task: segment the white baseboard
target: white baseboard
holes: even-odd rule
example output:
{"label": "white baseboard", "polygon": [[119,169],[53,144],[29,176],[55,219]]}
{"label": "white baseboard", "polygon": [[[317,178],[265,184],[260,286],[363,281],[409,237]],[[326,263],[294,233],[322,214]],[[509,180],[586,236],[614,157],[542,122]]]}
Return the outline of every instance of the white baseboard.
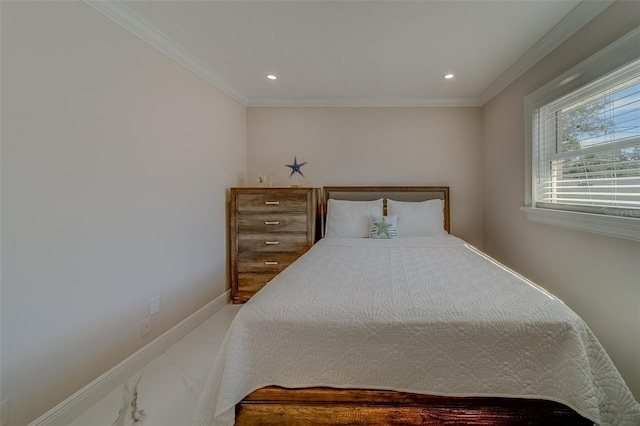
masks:
{"label": "white baseboard", "polygon": [[31,426],[64,426],[70,423],[127,380],[146,365],[185,336],[212,315],[224,307],[230,300],[230,289],[170,329],[68,398],[28,425]]}

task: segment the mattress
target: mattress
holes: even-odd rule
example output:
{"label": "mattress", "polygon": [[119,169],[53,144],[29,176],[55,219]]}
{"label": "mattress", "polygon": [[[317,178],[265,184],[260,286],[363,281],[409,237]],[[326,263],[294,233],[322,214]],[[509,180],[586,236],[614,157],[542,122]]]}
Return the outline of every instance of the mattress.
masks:
{"label": "mattress", "polygon": [[598,425],[640,425],[640,407],[601,345],[581,318],[557,298],[454,236],[384,240],[325,238],[269,283],[240,309],[226,336],[197,407],[194,425],[231,425],[234,421],[234,406],[250,392],[271,385],[293,388],[320,386],[375,389],[450,396],[476,396],[545,399],[563,403]]}

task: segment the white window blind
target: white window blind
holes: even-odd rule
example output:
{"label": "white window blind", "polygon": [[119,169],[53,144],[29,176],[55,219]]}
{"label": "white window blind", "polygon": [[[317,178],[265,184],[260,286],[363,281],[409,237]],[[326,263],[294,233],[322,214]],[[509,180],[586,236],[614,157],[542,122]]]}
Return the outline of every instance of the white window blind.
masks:
{"label": "white window blind", "polygon": [[640,58],[629,63],[577,89],[534,110],[532,118],[533,171],[535,181],[533,199],[535,207],[610,215],[640,219]]}

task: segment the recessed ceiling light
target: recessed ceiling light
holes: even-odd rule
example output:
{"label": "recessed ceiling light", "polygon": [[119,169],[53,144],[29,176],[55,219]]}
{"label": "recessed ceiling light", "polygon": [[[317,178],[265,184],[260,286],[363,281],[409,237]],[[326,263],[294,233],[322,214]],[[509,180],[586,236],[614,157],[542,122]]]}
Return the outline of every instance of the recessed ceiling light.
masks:
{"label": "recessed ceiling light", "polygon": [[450,79],[454,78],[454,74],[450,73],[446,74],[444,76],[445,79]]}
{"label": "recessed ceiling light", "polygon": [[272,80],[276,80],[277,78],[277,76],[273,74],[267,74],[266,77],[267,79]]}

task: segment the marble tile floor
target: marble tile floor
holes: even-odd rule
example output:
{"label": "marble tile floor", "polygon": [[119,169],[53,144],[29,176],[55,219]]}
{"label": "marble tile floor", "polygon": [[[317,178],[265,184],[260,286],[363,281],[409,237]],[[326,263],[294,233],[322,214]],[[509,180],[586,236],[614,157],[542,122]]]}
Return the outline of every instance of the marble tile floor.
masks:
{"label": "marble tile floor", "polygon": [[228,304],[174,345],[148,364],[124,383],[72,422],[72,426],[189,426],[197,403],[212,364],[216,356],[231,322],[242,305],[234,305]]}

